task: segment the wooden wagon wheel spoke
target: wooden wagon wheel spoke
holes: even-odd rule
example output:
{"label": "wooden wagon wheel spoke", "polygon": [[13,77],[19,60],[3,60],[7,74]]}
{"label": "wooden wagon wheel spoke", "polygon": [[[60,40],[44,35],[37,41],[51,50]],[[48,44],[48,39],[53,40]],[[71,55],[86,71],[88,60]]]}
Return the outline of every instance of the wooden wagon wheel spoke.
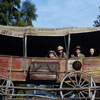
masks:
{"label": "wooden wagon wheel spoke", "polygon": [[80,94],[83,95],[81,96],[85,98],[85,96],[80,90]]}
{"label": "wooden wagon wheel spoke", "polygon": [[0,93],[3,94],[5,94],[5,90],[4,93],[1,89]]}
{"label": "wooden wagon wheel spoke", "polygon": [[[80,96],[81,98],[80,93],[78,93],[78,97],[80,98]],[[82,99],[80,99],[78,99],[80,100]]]}
{"label": "wooden wagon wheel spoke", "polygon": [[82,75],[81,73],[79,81],[79,86],[81,84],[82,80]]}
{"label": "wooden wagon wheel spoke", "polygon": [[76,87],[74,86],[73,85],[69,83],[64,81],[64,83],[65,83],[74,88]]}
{"label": "wooden wagon wheel spoke", "polygon": [[72,93],[73,93],[73,91],[69,91],[69,92],[64,94],[64,96],[66,96]]}
{"label": "wooden wagon wheel spoke", "polygon": [[83,93],[88,95],[88,90],[87,92],[83,91],[82,90]]}
{"label": "wooden wagon wheel spoke", "polygon": [[[84,99],[86,97],[84,93],[84,91],[82,91],[80,92]],[[85,100],[87,100],[86,98]]]}
{"label": "wooden wagon wheel spoke", "polygon": [[67,77],[70,79],[74,86],[76,86],[76,85],[70,76]]}
{"label": "wooden wagon wheel spoke", "polygon": [[5,89],[1,89],[1,93],[5,93]]}
{"label": "wooden wagon wheel spoke", "polygon": [[84,86],[84,83],[88,81],[88,78],[90,81],[89,77],[86,77],[80,85],[82,87],[83,84]]}
{"label": "wooden wagon wheel spoke", "polygon": [[81,87],[83,88],[84,87],[88,87],[89,85],[90,84],[86,84]]}
{"label": "wooden wagon wheel spoke", "polygon": [[78,84],[77,73],[74,73],[75,77],[75,81],[77,86],[80,84]]}
{"label": "wooden wagon wheel spoke", "polygon": [[6,82],[6,80],[4,80],[2,84],[2,87]]}

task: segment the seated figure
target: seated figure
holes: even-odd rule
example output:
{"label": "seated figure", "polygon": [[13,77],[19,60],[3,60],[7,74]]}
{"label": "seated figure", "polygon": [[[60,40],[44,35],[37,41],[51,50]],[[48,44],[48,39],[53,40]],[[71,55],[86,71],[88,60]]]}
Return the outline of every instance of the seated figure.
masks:
{"label": "seated figure", "polygon": [[89,57],[95,57],[96,56],[95,52],[95,48],[90,48],[89,53]]}
{"label": "seated figure", "polygon": [[67,58],[67,54],[64,52],[64,48],[62,46],[58,46],[57,49],[59,54],[58,57],[61,58]]}
{"label": "seated figure", "polygon": [[81,53],[81,50],[80,46],[76,46],[75,54],[71,55],[72,59],[74,57],[80,58],[78,57],[85,57],[85,55]]}
{"label": "seated figure", "polygon": [[48,56],[46,57],[51,58],[58,58],[55,51],[54,50],[50,50],[48,53]]}

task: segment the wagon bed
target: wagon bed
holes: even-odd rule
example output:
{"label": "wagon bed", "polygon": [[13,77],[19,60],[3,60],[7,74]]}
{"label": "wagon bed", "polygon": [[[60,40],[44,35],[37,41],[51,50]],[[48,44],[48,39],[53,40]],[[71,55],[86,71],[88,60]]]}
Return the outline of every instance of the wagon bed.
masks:
{"label": "wagon bed", "polygon": [[[89,57],[81,58],[72,58],[68,60],[68,64],[66,69],[66,60],[64,59],[57,59],[41,58],[37,58],[31,57],[27,58],[27,62],[26,67],[25,69],[25,59],[24,57],[20,57],[4,55],[0,55],[0,74],[3,75],[7,76],[7,77],[11,76],[11,80],[14,81],[26,81],[27,76],[28,72],[30,75],[30,79],[37,80],[56,80],[60,83],[63,78],[66,72],[66,70],[67,68],[67,72],[71,72],[74,71],[72,67],[72,64],[73,62],[78,60],[79,61],[82,63],[82,69],[80,69],[84,72],[86,72],[90,74],[94,79],[96,83],[100,83],[100,58],[98,57],[93,58]],[[25,70],[25,74],[24,72]]]}

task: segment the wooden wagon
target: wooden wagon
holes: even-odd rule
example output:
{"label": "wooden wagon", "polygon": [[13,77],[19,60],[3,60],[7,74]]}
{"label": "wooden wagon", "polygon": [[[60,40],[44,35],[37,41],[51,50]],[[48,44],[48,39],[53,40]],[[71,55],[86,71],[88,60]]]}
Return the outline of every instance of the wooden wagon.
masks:
{"label": "wooden wagon", "polygon": [[[66,29],[68,28],[60,29],[42,29],[30,27],[22,28],[24,27],[12,27],[0,26],[0,33],[1,35],[12,36],[16,37],[23,38],[24,41],[23,42],[24,53],[23,57],[15,56],[4,55],[0,55],[0,79],[1,79],[0,83],[1,91],[1,95],[7,95],[7,93],[11,95],[15,94],[14,93],[14,86],[13,82],[22,82],[37,84],[59,84],[59,91],[61,95],[62,98],[87,98],[85,99],[89,98],[92,100],[94,100],[96,92],[96,83],[100,83],[100,59],[99,57],[95,57],[91,58],[90,57],[78,58],[69,58],[70,44],[70,35],[73,34],[84,32],[84,33],[93,31],[97,31],[100,30],[99,28],[76,28]],[[64,36],[65,43],[65,47],[67,45],[66,42],[66,35],[68,35],[68,49],[66,50],[68,55],[68,59],[63,59],[65,58],[59,59],[60,58],[53,59],[42,57],[28,57],[27,54],[27,40],[28,36],[45,36],[45,38],[48,36],[53,37]],[[76,61],[78,61],[82,63],[82,65],[81,70],[75,71],[72,66],[72,64]],[[10,98],[13,96],[9,96]]]}

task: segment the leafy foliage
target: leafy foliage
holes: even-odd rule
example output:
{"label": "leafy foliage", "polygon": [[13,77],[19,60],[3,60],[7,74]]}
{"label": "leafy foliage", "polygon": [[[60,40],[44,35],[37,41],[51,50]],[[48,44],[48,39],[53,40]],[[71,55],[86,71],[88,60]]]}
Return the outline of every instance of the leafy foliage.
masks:
{"label": "leafy foliage", "polygon": [[[98,27],[100,26],[100,15],[98,15],[96,20],[94,22],[93,26]],[[100,7],[99,8],[100,10]]]}
{"label": "leafy foliage", "polygon": [[18,10],[20,7],[20,0],[0,0],[0,24],[5,25],[13,25],[11,24],[16,22],[16,20],[18,20],[20,13],[20,11]]}
{"label": "leafy foliage", "polygon": [[35,5],[32,4],[28,1],[24,1],[22,5],[22,7],[20,7],[20,1],[22,0],[0,0],[0,23],[1,25],[5,25],[20,26],[30,26],[28,25],[32,26],[32,20],[36,20],[37,14],[35,13],[36,11]]}
{"label": "leafy foliage", "polygon": [[35,5],[30,3],[29,1],[25,1],[22,6],[21,13],[22,19],[26,22],[24,23],[28,26],[32,26],[32,20],[36,20],[36,16],[37,17]]}

